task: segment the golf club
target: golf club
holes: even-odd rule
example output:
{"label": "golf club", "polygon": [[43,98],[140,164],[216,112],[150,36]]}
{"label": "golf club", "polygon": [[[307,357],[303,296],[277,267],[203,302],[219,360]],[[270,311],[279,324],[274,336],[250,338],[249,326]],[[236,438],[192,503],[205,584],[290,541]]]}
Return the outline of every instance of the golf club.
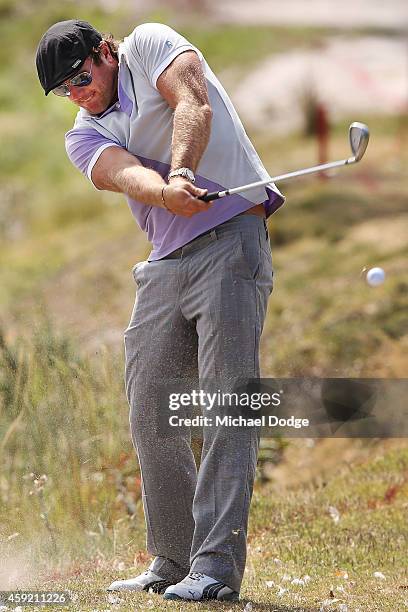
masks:
{"label": "golf club", "polygon": [[350,125],[349,132],[349,136],[350,144],[353,156],[349,158],[304,169],[295,171],[266,179],[242,186],[221,191],[209,193],[199,198],[204,201],[209,201],[249,190],[255,188],[265,186],[272,182],[274,183],[279,181],[304,175],[314,173],[333,168],[356,163],[361,160],[367,147],[369,139],[369,130],[366,124],[358,122],[354,122]]}

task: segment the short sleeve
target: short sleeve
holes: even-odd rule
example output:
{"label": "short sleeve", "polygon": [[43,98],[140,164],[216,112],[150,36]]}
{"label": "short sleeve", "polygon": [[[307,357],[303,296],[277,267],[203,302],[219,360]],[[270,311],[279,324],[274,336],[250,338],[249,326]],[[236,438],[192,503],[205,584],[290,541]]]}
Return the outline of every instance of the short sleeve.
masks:
{"label": "short sleeve", "polygon": [[201,60],[203,59],[201,52],[191,44],[188,40],[168,26],[157,23],[147,23],[137,26],[129,38],[128,42],[132,51],[137,57],[143,68],[151,85],[156,88],[157,79],[160,75],[179,54],[185,51],[192,50],[196,52]]}
{"label": "short sleeve", "polygon": [[65,133],[65,146],[68,156],[71,161],[93,184],[91,174],[94,166],[102,152],[107,148],[113,146],[122,146],[117,143],[105,137],[96,130],[92,128],[75,128]]}

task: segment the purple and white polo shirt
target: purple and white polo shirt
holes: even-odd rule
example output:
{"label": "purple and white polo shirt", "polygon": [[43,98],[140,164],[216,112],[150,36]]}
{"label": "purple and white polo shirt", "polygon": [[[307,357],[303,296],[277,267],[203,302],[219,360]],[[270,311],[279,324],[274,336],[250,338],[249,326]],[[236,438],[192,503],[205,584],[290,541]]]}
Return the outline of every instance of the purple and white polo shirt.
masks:
{"label": "purple and white polo shirt", "polygon": [[[92,115],[83,109],[79,109],[73,129],[66,133],[66,150],[71,161],[92,181],[92,169],[104,149],[113,146],[123,147],[138,158],[144,166],[155,170],[165,179],[170,169],[173,122],[173,111],[160,94],[156,85],[158,77],[181,52],[192,50],[198,54],[206,78],[213,115],[210,140],[196,171],[196,186],[214,191],[267,179],[268,175],[246,133],[229,97],[200,52],[183,37],[168,26],[156,23],[147,23],[138,26],[119,46],[118,102],[100,115]],[[216,201],[211,209],[188,218],[174,215],[163,208],[149,206],[127,197],[131,212],[153,246],[149,261],[160,259],[205,232],[259,203],[264,203],[267,217],[284,203],[284,198],[272,182],[266,188],[258,188],[245,192],[245,196],[233,195]]]}

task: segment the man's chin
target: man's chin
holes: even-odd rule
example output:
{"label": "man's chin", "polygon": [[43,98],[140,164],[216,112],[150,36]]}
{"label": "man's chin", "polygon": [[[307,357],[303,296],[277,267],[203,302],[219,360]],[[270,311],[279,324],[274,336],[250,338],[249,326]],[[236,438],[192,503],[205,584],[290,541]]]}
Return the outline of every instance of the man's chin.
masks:
{"label": "man's chin", "polygon": [[99,115],[103,113],[106,109],[106,108],[103,109],[98,107],[92,106],[83,106],[80,108],[82,108],[87,111],[90,115]]}
{"label": "man's chin", "polygon": [[100,115],[102,114],[112,106],[112,103],[108,103],[107,105],[105,104],[100,104],[98,105],[94,104],[90,104],[81,108],[84,108],[89,114],[94,115]]}

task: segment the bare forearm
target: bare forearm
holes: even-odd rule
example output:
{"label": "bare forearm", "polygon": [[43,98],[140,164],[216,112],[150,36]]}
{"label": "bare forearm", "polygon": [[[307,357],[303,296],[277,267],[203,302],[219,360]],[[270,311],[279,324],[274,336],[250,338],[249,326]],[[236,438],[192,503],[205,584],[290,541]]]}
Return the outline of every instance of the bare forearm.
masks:
{"label": "bare forearm", "polygon": [[183,167],[187,167],[195,171],[204,152],[208,144],[210,134],[212,113],[209,105],[199,105],[198,103],[185,100],[181,100],[176,106],[174,114],[174,122],[172,142],[172,155],[171,170]]}
{"label": "bare forearm", "polygon": [[118,191],[126,194],[131,198],[147,205],[163,207],[161,194],[163,186],[166,185],[165,181],[158,173],[153,170],[136,165],[130,167],[124,168],[115,172],[111,179]]}
{"label": "bare forearm", "polygon": [[175,185],[168,185],[158,173],[151,169],[143,167],[137,158],[125,150],[119,147],[109,147],[102,152],[92,171],[92,180],[99,189],[123,193],[135,200],[147,205],[165,208],[174,214],[189,217],[200,212],[207,210],[211,207],[212,202],[204,202],[198,198],[206,194],[206,190],[196,187],[187,181],[182,181]]}
{"label": "bare forearm", "polygon": [[144,167],[138,159],[126,150],[119,147],[108,147],[101,154],[93,168],[92,173],[92,179],[95,185],[100,189],[123,193],[135,200],[142,202],[148,205],[158,206],[162,206],[161,190],[166,183],[158,173],[151,169]]}

